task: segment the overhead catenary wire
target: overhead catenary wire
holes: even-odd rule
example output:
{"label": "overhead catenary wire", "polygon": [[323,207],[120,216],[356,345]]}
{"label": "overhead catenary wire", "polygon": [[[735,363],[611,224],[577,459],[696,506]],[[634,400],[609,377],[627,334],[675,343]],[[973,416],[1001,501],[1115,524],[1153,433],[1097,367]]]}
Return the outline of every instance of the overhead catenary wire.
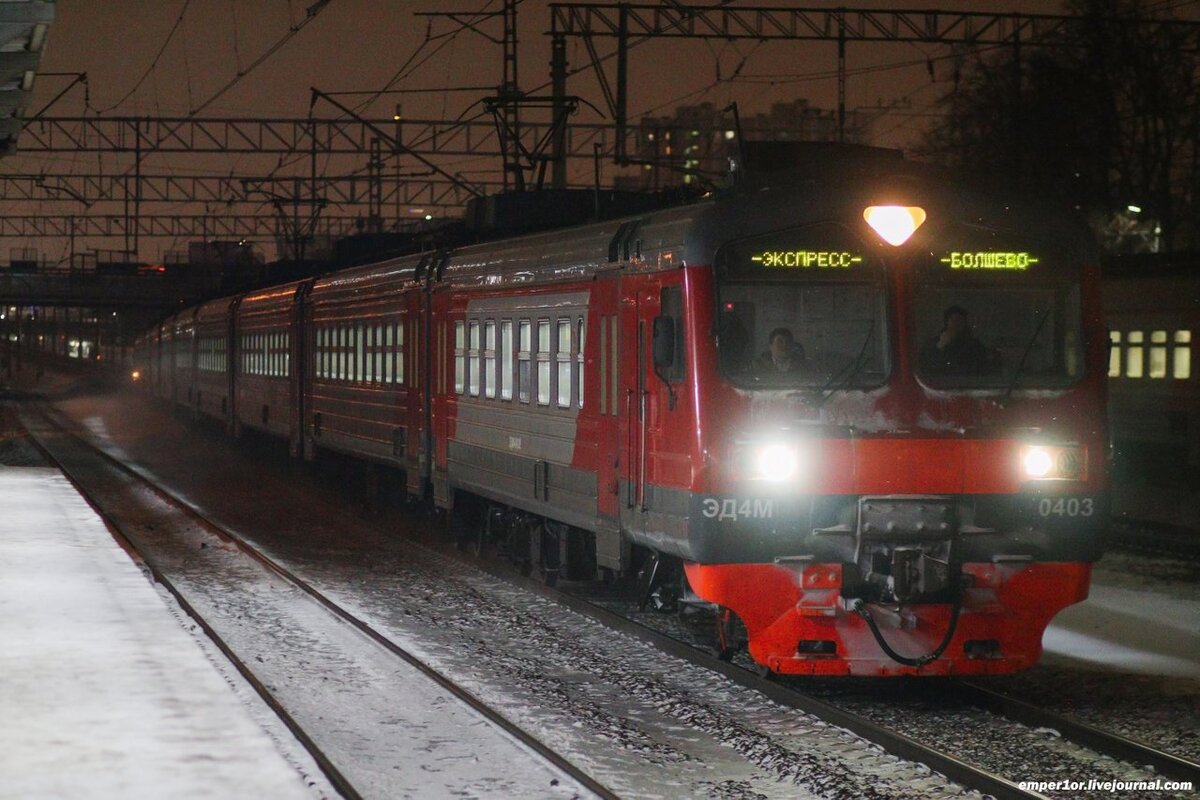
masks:
{"label": "overhead catenary wire", "polygon": [[99,113],[105,113],[119,107],[133,95],[142,85],[146,79],[157,67],[165,51],[179,29],[193,0],[185,0],[172,28],[149,65],[132,87],[122,98],[112,105],[103,109],[98,109]]}
{"label": "overhead catenary wire", "polygon": [[188,118],[193,117],[211,105],[280,50],[324,11],[334,0],[317,0],[306,9],[304,19],[290,27],[287,33],[268,48],[244,69],[238,70],[236,75],[213,95],[189,111]]}

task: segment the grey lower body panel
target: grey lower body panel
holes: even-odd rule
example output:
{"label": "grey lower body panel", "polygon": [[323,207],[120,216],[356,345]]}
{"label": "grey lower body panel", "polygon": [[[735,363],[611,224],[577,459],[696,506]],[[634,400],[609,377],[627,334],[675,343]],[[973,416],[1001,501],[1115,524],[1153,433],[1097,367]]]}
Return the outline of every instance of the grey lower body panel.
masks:
{"label": "grey lower body panel", "polygon": [[597,530],[597,479],[594,473],[567,465],[451,440],[449,444],[447,481],[450,487],[460,489],[587,530]]}

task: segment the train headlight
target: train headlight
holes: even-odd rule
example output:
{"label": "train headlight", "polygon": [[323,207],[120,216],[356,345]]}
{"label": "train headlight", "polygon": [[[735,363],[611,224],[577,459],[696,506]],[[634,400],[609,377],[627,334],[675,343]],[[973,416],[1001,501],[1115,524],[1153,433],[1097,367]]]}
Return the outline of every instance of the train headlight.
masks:
{"label": "train headlight", "polygon": [[795,479],[799,472],[799,453],[793,445],[776,443],[758,447],[755,459],[758,478],[771,483],[784,483]]}
{"label": "train headlight", "polygon": [[811,456],[801,442],[777,435],[770,437],[766,436],[736,443],[731,454],[730,475],[735,481],[782,488],[795,485],[806,477]]}
{"label": "train headlight", "polygon": [[890,244],[897,247],[905,243],[925,221],[927,217],[925,210],[919,207],[891,206],[872,206],[864,209],[863,216],[870,227],[882,238]]}
{"label": "train headlight", "polygon": [[1026,449],[1022,461],[1026,477],[1035,479],[1046,478],[1053,468],[1054,462],[1048,451],[1042,447],[1031,447]]}
{"label": "train headlight", "polygon": [[1062,446],[1030,445],[1023,447],[1021,455],[1021,466],[1023,475],[1026,480],[1083,480],[1086,476],[1086,452],[1082,447],[1070,445]]}

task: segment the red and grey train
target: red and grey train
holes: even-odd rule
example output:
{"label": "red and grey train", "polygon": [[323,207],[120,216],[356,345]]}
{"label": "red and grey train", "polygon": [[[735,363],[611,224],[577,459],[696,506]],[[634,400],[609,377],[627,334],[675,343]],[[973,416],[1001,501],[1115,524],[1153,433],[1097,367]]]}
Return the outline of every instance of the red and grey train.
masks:
{"label": "red and grey train", "polygon": [[1045,626],[1062,608],[1085,599],[1108,519],[1107,346],[1096,252],[1082,224],[1051,210],[970,190],[901,158],[857,155],[765,177],[687,206],[609,222],[408,256],[204,304],[171,317],[139,342],[138,354],[154,392],[236,429],[256,428],[288,439],[297,454],[331,450],[404,469],[408,491],[449,509],[484,508],[484,526],[524,530],[553,568],[622,571],[647,552],[680,565],[691,592],[719,608],[725,631],[740,621],[754,661],[777,673],[833,675],[1006,674],[1036,663]]}

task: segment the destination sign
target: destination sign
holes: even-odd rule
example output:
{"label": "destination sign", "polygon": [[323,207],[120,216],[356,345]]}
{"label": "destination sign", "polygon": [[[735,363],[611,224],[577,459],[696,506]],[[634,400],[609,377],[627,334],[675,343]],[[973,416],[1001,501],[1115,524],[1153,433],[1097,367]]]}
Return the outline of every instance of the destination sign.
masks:
{"label": "destination sign", "polygon": [[1020,252],[951,252],[939,260],[941,263],[949,265],[951,269],[970,269],[1026,271],[1031,265],[1039,263],[1039,259],[1028,252]]}
{"label": "destination sign", "polygon": [[863,257],[844,251],[773,250],[756,253],[749,257],[751,261],[769,268],[826,268],[841,269],[848,268],[863,261]]}

